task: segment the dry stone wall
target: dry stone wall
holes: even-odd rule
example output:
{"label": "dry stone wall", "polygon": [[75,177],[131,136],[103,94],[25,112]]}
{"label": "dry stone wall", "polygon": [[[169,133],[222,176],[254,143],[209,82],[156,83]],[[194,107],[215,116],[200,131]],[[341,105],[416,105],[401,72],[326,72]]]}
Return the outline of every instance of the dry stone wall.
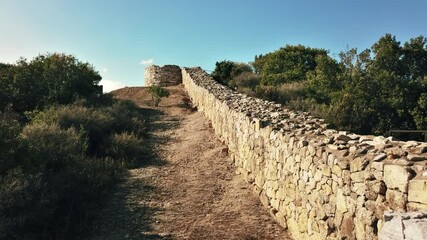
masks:
{"label": "dry stone wall", "polygon": [[173,65],[166,65],[162,67],[156,65],[152,65],[147,67],[146,67],[144,75],[145,86],[149,86],[156,85],[164,87],[169,86],[173,86],[182,83],[182,79],[181,70],[179,66]]}
{"label": "dry stone wall", "polygon": [[406,212],[427,209],[427,143],[411,142],[401,142],[379,136],[364,136],[328,129],[324,121],[302,112],[295,112],[284,109],[281,105],[237,93],[217,83],[205,72],[199,68],[184,68],[182,72],[183,82],[195,106],[209,118],[216,133],[228,146],[230,155],[236,166],[238,171],[252,187],[262,203],[279,223],[288,229],[294,239],[378,239],[378,232],[384,224],[384,212],[391,210]]}

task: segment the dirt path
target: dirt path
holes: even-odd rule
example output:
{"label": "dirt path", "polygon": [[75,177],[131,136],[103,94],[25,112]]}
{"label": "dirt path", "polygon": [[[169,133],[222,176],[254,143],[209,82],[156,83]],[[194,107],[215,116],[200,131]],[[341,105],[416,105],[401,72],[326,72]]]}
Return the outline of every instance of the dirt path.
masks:
{"label": "dirt path", "polygon": [[[147,165],[129,171],[129,177],[117,187],[116,191],[100,214],[99,218],[94,225],[93,239],[288,239],[285,230],[275,223],[240,176],[234,174],[234,168],[226,153],[226,147],[217,140],[209,123],[204,117],[202,113],[192,111],[188,107],[188,100],[181,86],[168,88],[172,93],[168,100],[162,102],[159,111],[151,110],[154,121],[149,144],[155,147],[158,156],[150,160]],[[137,103],[143,106],[147,98],[143,88],[129,88],[115,94],[120,98],[136,99]]]}

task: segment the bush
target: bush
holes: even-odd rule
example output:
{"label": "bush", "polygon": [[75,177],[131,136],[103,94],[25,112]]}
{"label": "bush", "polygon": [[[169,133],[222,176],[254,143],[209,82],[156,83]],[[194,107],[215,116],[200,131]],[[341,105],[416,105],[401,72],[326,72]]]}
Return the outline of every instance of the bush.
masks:
{"label": "bush", "polygon": [[254,73],[252,72],[243,72],[243,73],[234,78],[230,81],[230,85],[238,90],[245,88],[251,89],[253,91],[260,82],[260,77]]}
{"label": "bush", "polygon": [[135,134],[139,137],[146,136],[146,124],[145,120],[141,114],[140,110],[133,102],[129,101],[118,101],[109,107],[103,108],[103,110],[113,117],[114,121],[111,127],[115,132],[131,132]]}
{"label": "bush", "polygon": [[42,112],[36,113],[32,120],[37,123],[58,124],[63,129],[74,128],[78,131],[84,131],[88,139],[88,154],[102,157],[105,151],[104,147],[105,141],[114,129],[112,129],[114,118],[107,112],[96,109],[73,105],[69,106],[62,106],[52,107]]}
{"label": "bush", "polygon": [[25,156],[29,156],[28,161],[22,164],[29,170],[34,171],[46,169],[57,171],[71,164],[75,161],[82,158],[87,148],[86,140],[82,135],[84,134],[77,132],[73,127],[66,130],[60,129],[60,127],[56,124],[49,125],[45,123],[34,123],[36,124],[27,125],[23,130],[20,136],[23,146],[23,154],[22,159]]}
{"label": "bush", "polygon": [[96,205],[120,177],[126,167],[131,167],[144,158],[146,151],[142,137],[145,136],[145,121],[137,107],[130,102],[117,102],[96,107],[89,106],[85,99],[73,105],[63,106],[52,106],[43,111],[34,111],[27,114],[31,122],[22,129],[21,125],[12,113],[0,113],[0,149],[1,153],[0,192],[0,238],[17,239],[29,238],[34,239],[71,239],[83,229],[97,210]]}
{"label": "bush", "polygon": [[72,128],[62,129],[56,124],[50,125],[43,123],[35,123],[25,127],[20,135],[20,149],[23,153],[17,157],[17,167],[9,170],[4,174],[0,176],[0,220],[0,237],[21,239],[22,238],[57,239],[71,238],[81,230],[95,212],[95,207],[105,193],[119,178],[124,168],[122,162],[111,158],[92,158],[84,155],[86,148],[86,142],[81,133]]}
{"label": "bush", "polygon": [[293,83],[289,83],[283,84],[279,86],[267,86],[261,85],[257,86],[256,91],[256,96],[260,98],[268,99],[269,100],[279,102],[277,103],[287,104],[291,101],[299,99],[303,99],[306,95],[307,89],[305,82],[295,82]]}
{"label": "bush", "polygon": [[46,191],[43,188],[41,173],[33,174],[24,173],[21,168],[15,168],[10,170],[5,174],[0,177],[0,239],[23,239],[27,237],[32,238],[30,233],[36,229],[30,229],[30,225],[32,225],[38,221],[42,222],[46,219],[46,215],[51,214],[48,210],[40,207],[41,203],[48,201],[45,197],[41,198]]}
{"label": "bush", "polygon": [[17,146],[19,145],[18,136],[21,131],[22,127],[18,120],[16,115],[12,112],[8,112],[8,109],[4,112],[0,112],[0,174],[4,173],[7,170],[11,168],[16,164],[14,160],[16,154],[18,149]]}
{"label": "bush", "polygon": [[107,155],[111,157],[120,161],[124,167],[133,167],[138,161],[145,156],[146,151],[143,140],[139,138],[133,133],[115,133],[110,138],[110,143],[107,151]]}
{"label": "bush", "polygon": [[[142,138],[146,135],[146,124],[143,116],[135,104],[130,102],[113,100],[111,95],[101,95],[98,83],[100,77],[90,64],[78,62],[74,57],[61,54],[50,54],[36,58],[30,62],[22,59],[15,65],[0,64],[0,108],[5,110],[0,113],[0,239],[76,239],[90,222],[91,218],[97,211],[97,206],[103,197],[124,173],[124,169],[143,159],[145,151]],[[160,91],[155,93],[162,97],[165,93]],[[12,106],[18,113],[12,112]]]}
{"label": "bush", "polygon": [[170,96],[169,95],[169,91],[166,89],[156,85],[154,85],[149,87],[149,92],[151,93],[152,97],[152,101],[154,106],[158,106],[162,98]]}

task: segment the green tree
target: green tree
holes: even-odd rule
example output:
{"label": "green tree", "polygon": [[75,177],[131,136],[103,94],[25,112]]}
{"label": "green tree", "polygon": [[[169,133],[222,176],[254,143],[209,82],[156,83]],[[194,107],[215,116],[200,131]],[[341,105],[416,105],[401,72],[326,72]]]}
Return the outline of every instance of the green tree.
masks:
{"label": "green tree", "polygon": [[11,103],[16,111],[21,112],[37,109],[41,109],[45,106],[53,104],[66,104],[71,103],[79,97],[86,98],[99,91],[99,86],[97,85],[101,79],[99,73],[89,64],[78,61],[74,56],[56,53],[52,54],[40,55],[30,61],[21,58],[14,66],[0,65],[0,98],[5,100],[3,104]]}
{"label": "green tree", "polygon": [[232,75],[231,74],[235,63],[231,61],[223,60],[225,61],[216,62],[215,64],[215,68],[211,75],[217,82],[227,85],[230,80],[232,79]]}
{"label": "green tree", "polygon": [[333,59],[326,55],[318,55],[316,58],[316,62],[317,64],[314,70],[307,73],[308,84],[311,92],[308,96],[314,99],[320,103],[329,103],[331,99],[333,93],[341,90],[343,86],[339,78],[342,73],[342,69],[335,59]]}
{"label": "green tree", "polygon": [[285,83],[305,81],[306,75],[309,71],[313,71],[316,67],[316,57],[320,55],[327,56],[327,51],[323,49],[311,48],[300,45],[295,46],[287,45],[274,52],[263,55],[256,56],[255,60],[252,64],[254,67],[256,73],[260,74],[262,80],[262,84],[267,85],[279,85]]}
{"label": "green tree", "polygon": [[420,36],[415,38],[411,38],[410,41],[405,43],[402,50],[403,52],[402,61],[406,68],[405,75],[407,79],[422,79],[427,73],[427,38],[423,37],[424,36]]}

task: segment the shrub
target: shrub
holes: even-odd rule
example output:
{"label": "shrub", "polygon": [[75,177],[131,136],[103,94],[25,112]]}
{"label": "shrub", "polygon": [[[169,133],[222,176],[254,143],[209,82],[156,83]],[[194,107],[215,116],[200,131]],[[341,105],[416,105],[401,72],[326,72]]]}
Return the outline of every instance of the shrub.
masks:
{"label": "shrub", "polygon": [[13,167],[15,163],[14,159],[17,151],[17,147],[19,143],[18,138],[19,134],[21,131],[22,127],[17,118],[15,114],[7,110],[4,112],[0,112],[0,174]]}
{"label": "shrub", "polygon": [[256,74],[252,72],[244,72],[239,75],[231,80],[230,85],[238,90],[239,90],[243,88],[248,88],[252,90],[255,90],[256,86],[258,85],[260,81],[260,77]]}
{"label": "shrub", "polygon": [[60,127],[56,124],[49,125],[45,123],[36,123],[25,126],[20,136],[22,140],[24,156],[28,156],[28,161],[23,164],[27,169],[34,171],[38,169],[42,170],[46,168],[56,171],[65,167],[71,164],[78,159],[82,158],[87,148],[86,139],[82,137],[82,133],[77,132],[73,127],[66,130],[60,129]]}
{"label": "shrub", "polygon": [[166,89],[156,85],[154,85],[149,87],[149,92],[151,93],[152,97],[152,101],[154,105],[154,106],[158,106],[162,98],[170,96],[169,95],[169,91]]}
{"label": "shrub", "polygon": [[307,88],[304,82],[296,82],[292,83],[286,83],[279,86],[270,86],[260,85],[256,87],[256,96],[262,98],[278,102],[278,103],[287,104],[291,101],[304,98],[307,92]]}
{"label": "shrub", "polygon": [[25,127],[20,135],[20,149],[23,154],[17,157],[19,166],[9,170],[4,174],[0,176],[0,220],[0,238],[12,238],[64,239],[71,238],[82,229],[94,214],[96,205],[107,191],[118,179],[123,170],[121,162],[111,158],[91,158],[84,155],[86,148],[85,138],[73,128],[67,129],[61,129],[57,124],[35,123]]}
{"label": "shrub", "polygon": [[107,139],[109,135],[113,130],[112,128],[114,120],[112,116],[108,112],[81,106],[71,105],[69,106],[63,106],[51,107],[48,109],[35,115],[32,120],[39,123],[54,124],[58,124],[63,129],[74,128],[78,131],[84,131],[88,139],[88,152],[90,155],[103,156],[104,152],[105,139]]}
{"label": "shrub", "polygon": [[33,174],[24,173],[21,168],[15,168],[10,170],[5,174],[0,177],[0,239],[21,239],[25,238],[24,236],[30,237],[31,233],[33,229],[29,229],[30,222],[43,221],[46,219],[46,215],[50,214],[48,210],[40,208],[40,203],[48,201],[41,196],[47,192],[43,188],[41,173]]}
{"label": "shrub", "polygon": [[115,132],[133,132],[139,137],[145,136],[146,129],[146,125],[145,120],[142,116],[140,110],[133,102],[129,101],[117,101],[111,106],[102,109],[105,111],[110,115],[111,115],[114,120],[111,127]]}
{"label": "shrub", "polygon": [[135,163],[143,157],[146,153],[146,149],[145,149],[143,140],[139,138],[133,133],[117,133],[112,135],[110,139],[110,143],[107,152],[108,156],[112,157],[114,159],[120,160],[124,167],[130,167],[135,166]]}

